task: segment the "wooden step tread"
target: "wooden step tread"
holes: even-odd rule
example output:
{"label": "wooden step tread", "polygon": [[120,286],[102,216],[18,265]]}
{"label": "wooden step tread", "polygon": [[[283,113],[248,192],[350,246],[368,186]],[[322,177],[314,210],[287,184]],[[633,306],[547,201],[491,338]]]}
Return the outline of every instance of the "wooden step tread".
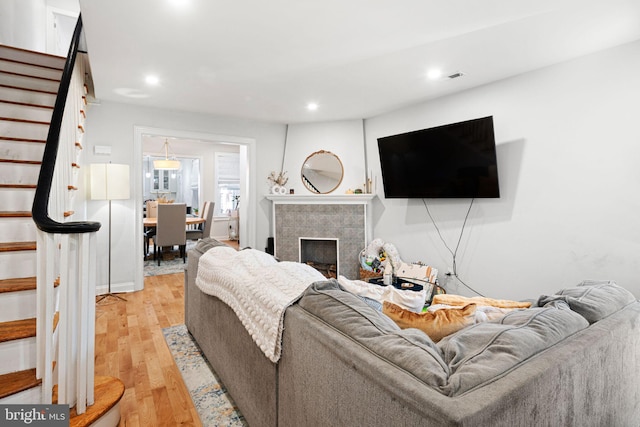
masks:
{"label": "wooden step tread", "polygon": [[36,318],[31,318],[29,319],[25,319],[6,322],[0,322],[0,343],[15,340],[34,337],[36,336]]}
{"label": "wooden step tread", "polygon": [[0,243],[0,252],[23,251],[36,250],[36,241],[30,241],[28,242],[4,242]]}
{"label": "wooden step tread", "polygon": [[17,142],[38,143],[46,143],[46,139],[34,139],[20,138],[14,137],[0,136],[0,140],[12,141]]}
{"label": "wooden step tread", "polygon": [[41,93],[49,95],[57,95],[57,92],[48,91],[30,88],[28,88],[17,86],[4,84],[0,84],[0,87],[4,87],[5,88],[19,90],[31,92]]}
{"label": "wooden step tread", "polygon": [[54,106],[45,105],[30,103],[16,101],[3,99],[0,99],[0,103],[2,103],[16,105],[27,107],[37,108],[41,108],[51,110],[53,110]]}
{"label": "wooden step tread", "polygon": [[0,188],[9,189],[34,189],[36,188],[36,184],[6,184],[2,183],[4,184],[0,184]]}
{"label": "wooden step tread", "polygon": [[23,218],[32,217],[32,215],[31,211],[0,211],[0,218]]}
{"label": "wooden step tread", "polygon": [[28,277],[26,278],[12,278],[8,279],[0,280],[0,293],[13,292],[17,292],[36,289],[36,277]]}
{"label": "wooden step tread", "polygon": [[0,117],[0,121],[6,121],[22,123],[38,125],[44,125],[49,126],[51,122],[39,121],[8,117]]}
{"label": "wooden step tread", "polygon": [[10,71],[4,70],[0,70],[0,74],[4,74],[14,76],[28,78],[39,80],[43,80],[48,81],[60,83],[60,79],[55,79],[47,77],[38,76]]}
{"label": "wooden step tread", "polygon": [[4,398],[28,389],[39,386],[42,381],[36,378],[36,368],[0,375],[0,399]]}
{"label": "wooden step tread", "polygon": [[[77,416],[76,407],[70,408],[70,427],[86,427],[91,425],[97,420],[104,415],[119,402],[124,394],[125,388],[124,384],[120,379],[106,376],[95,376],[94,381],[94,392],[95,400],[93,405],[88,407],[85,413]],[[58,388],[56,384],[53,391],[53,403],[57,403],[57,394]]]}
{"label": "wooden step tread", "polygon": [[[5,322],[0,322],[0,343],[15,340],[34,337],[36,336],[36,318],[25,319]],[[60,317],[60,312],[54,312],[52,333],[57,329]]]}
{"label": "wooden step tread", "polygon": [[3,163],[23,164],[26,165],[41,165],[42,163],[41,161],[33,160],[10,159],[1,158],[0,157],[0,162]]}

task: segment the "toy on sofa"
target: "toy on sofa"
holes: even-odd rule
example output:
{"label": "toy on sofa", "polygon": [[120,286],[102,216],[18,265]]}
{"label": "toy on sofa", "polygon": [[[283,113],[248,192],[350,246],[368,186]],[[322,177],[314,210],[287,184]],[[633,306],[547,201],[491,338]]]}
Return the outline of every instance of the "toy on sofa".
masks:
{"label": "toy on sofa", "polygon": [[385,265],[390,265],[393,272],[398,268],[402,261],[396,248],[393,244],[383,242],[381,238],[376,238],[364,249],[360,252],[361,278],[374,277],[379,277],[383,275]]}

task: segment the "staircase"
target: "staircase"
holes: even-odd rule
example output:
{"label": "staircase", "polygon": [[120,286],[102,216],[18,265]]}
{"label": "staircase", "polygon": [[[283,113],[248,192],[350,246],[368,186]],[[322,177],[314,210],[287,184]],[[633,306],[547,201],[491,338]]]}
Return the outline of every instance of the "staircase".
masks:
{"label": "staircase", "polygon": [[[33,200],[57,92],[66,59],[0,45],[0,404],[32,404],[57,402],[58,384],[64,382],[63,376],[72,374],[59,371],[57,359],[61,350],[55,350],[46,360],[52,373],[51,388],[43,385],[42,375],[35,375],[38,364],[38,339],[53,343],[53,349],[60,340],[59,321],[61,308],[69,306],[66,292],[63,297],[60,290],[65,288],[66,275],[55,277],[45,285],[51,289],[53,314],[45,323],[52,326],[48,337],[36,337],[36,318],[42,304],[37,303],[37,276],[40,268],[37,253],[38,231],[31,215]],[[71,426],[106,425],[117,425],[120,417],[118,404],[125,388],[119,379],[108,377],[94,377],[94,402],[76,413],[76,408],[71,409]],[[59,215],[65,218],[73,215],[72,196],[64,195],[64,190],[71,192],[76,188],[74,182],[68,181],[63,190],[51,191],[58,200],[54,202],[64,211]],[[75,160],[69,167],[71,178],[80,166]],[[54,247],[57,252],[65,252],[65,246],[57,241]],[[65,253],[46,259],[58,264]],[[80,150],[82,146],[77,142],[74,148]],[[72,334],[77,332],[67,325]],[[84,115],[84,110],[77,114]]]}

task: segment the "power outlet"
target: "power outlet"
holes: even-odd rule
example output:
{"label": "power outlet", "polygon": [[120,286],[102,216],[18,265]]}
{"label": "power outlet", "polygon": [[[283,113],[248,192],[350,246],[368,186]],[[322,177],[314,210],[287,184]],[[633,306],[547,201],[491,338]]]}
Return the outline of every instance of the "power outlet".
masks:
{"label": "power outlet", "polygon": [[454,275],[453,267],[449,266],[447,268],[446,274],[447,276],[451,276]]}

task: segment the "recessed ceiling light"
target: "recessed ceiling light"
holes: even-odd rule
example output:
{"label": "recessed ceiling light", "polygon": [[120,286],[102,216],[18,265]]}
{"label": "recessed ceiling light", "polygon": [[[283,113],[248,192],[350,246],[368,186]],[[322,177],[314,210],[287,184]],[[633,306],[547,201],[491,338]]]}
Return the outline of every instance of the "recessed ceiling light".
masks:
{"label": "recessed ceiling light", "polygon": [[438,69],[432,69],[427,72],[427,77],[431,80],[435,80],[439,79],[442,75],[442,71]]}
{"label": "recessed ceiling light", "polygon": [[154,75],[147,75],[145,78],[145,82],[149,85],[158,85],[160,81],[158,77]]}
{"label": "recessed ceiling light", "polygon": [[312,102],[308,104],[307,105],[307,109],[311,111],[313,111],[317,110],[319,106],[318,105],[317,103]]}
{"label": "recessed ceiling light", "polygon": [[183,7],[187,6],[190,2],[190,0],[168,0],[168,3],[176,7]]}

